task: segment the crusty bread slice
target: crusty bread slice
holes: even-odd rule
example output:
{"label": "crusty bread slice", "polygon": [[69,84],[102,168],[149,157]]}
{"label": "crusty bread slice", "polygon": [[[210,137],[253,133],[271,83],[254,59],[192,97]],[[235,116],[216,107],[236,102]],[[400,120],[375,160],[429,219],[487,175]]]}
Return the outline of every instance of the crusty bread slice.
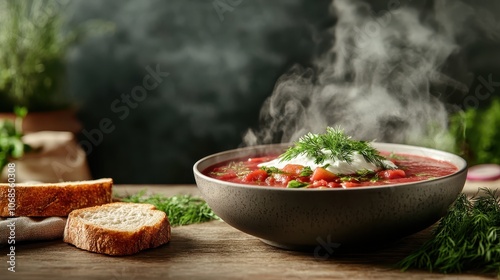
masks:
{"label": "crusty bread slice", "polygon": [[169,222],[165,212],[156,209],[154,205],[137,203],[115,202],[115,203],[75,210],[71,212],[68,218],[64,232],[64,242],[70,243],[79,248],[93,252],[117,256],[134,254],[149,248],[154,248],[167,243],[170,241],[171,231]]}
{"label": "crusty bread slice", "polygon": [[[76,209],[93,206],[101,205],[112,201],[112,190],[113,180],[109,178],[102,179],[70,182],[52,183],[21,183],[17,184],[13,187],[6,183],[0,185],[0,203],[0,217],[25,216],[37,216],[41,217],[58,216],[68,216],[70,212]],[[11,196],[15,197],[15,201],[9,201]],[[9,208],[9,202],[11,203]]]}

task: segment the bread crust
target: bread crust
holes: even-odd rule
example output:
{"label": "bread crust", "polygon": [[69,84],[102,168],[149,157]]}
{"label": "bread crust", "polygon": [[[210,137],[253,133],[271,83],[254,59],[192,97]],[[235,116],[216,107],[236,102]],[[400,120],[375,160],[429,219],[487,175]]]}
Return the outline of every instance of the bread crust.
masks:
{"label": "bread crust", "polygon": [[[79,248],[93,252],[115,256],[131,255],[143,250],[160,246],[169,242],[171,237],[171,230],[169,221],[164,211],[157,210],[154,205],[120,202],[115,203],[75,210],[69,215],[64,232],[64,242],[70,243]],[[132,231],[128,230],[115,230],[92,224],[92,223],[83,219],[82,216],[85,212],[105,211],[110,205],[126,205],[126,207],[149,207],[148,211],[157,211],[161,218],[153,225],[149,225],[143,226]]]}
{"label": "bread crust", "polygon": [[[15,192],[14,199],[15,197],[14,208],[14,216],[33,216],[43,217],[56,216],[68,216],[70,212],[76,209],[110,203],[112,200],[112,192],[113,180],[109,178],[74,182],[29,184],[25,183],[21,184],[17,184],[14,188]],[[0,197],[5,198],[0,200],[0,217],[13,217],[12,213],[12,209],[9,209],[9,200],[7,199],[10,187],[9,184],[0,184]]]}

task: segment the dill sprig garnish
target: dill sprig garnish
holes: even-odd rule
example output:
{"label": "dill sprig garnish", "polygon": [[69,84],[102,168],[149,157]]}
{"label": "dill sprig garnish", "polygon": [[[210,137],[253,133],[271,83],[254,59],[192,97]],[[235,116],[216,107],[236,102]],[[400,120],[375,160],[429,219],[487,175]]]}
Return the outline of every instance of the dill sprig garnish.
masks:
{"label": "dill sprig garnish", "polygon": [[136,194],[122,198],[122,201],[138,203],[146,203],[154,205],[158,209],[166,213],[171,226],[176,226],[207,222],[207,221],[219,219],[217,216],[203,199],[190,195],[180,194],[169,197],[161,194],[155,194],[148,196],[145,195],[145,191],[141,191]]}
{"label": "dill sprig garnish", "polygon": [[458,273],[468,270],[473,270],[487,272],[496,272],[500,277],[500,203],[495,191],[488,189],[480,188],[484,195],[477,195],[471,198],[462,193],[453,204],[434,230],[432,238],[417,250],[398,263],[398,266],[404,270],[415,268],[444,273]]}
{"label": "dill sprig garnish", "polygon": [[280,161],[290,160],[300,155],[305,155],[308,157],[313,158],[316,164],[320,164],[324,162],[328,159],[344,161],[348,163],[352,163],[352,155],[356,152],[362,155],[366,161],[374,164],[379,167],[386,169],[388,168],[383,162],[385,159],[376,149],[370,146],[368,142],[364,141],[358,141],[354,140],[349,136],[345,135],[343,130],[339,128],[335,128],[327,127],[325,134],[317,134],[309,133],[301,137],[298,142],[297,142],[280,156]]}

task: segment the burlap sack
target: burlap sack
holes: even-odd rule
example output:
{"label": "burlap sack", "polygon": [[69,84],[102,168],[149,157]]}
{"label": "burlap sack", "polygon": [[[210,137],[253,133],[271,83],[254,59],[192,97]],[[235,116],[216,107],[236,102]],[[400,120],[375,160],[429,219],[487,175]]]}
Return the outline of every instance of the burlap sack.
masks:
{"label": "burlap sack", "polygon": [[[64,181],[74,181],[87,180],[91,179],[91,175],[86,158],[86,154],[76,141],[74,134],[70,132],[48,131],[40,131],[27,134],[23,136],[23,141],[33,147],[35,151],[28,153],[21,159],[12,161],[15,165],[16,181],[18,183],[35,181],[48,183]],[[2,171],[1,181],[6,183],[7,167]]]}

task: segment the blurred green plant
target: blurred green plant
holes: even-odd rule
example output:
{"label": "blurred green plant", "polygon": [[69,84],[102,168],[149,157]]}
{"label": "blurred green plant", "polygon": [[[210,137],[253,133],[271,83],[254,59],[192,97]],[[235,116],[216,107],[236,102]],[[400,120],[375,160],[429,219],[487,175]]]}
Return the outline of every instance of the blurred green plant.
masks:
{"label": "blurred green plant", "polygon": [[22,122],[23,118],[26,116],[27,112],[26,108],[20,107],[16,107],[15,110],[16,118],[14,122],[8,120],[4,120],[0,121],[0,173],[10,160],[14,159],[18,159],[22,157],[25,153],[31,151],[32,147],[26,144],[22,140],[22,130],[21,132]]}
{"label": "blurred green plant", "polygon": [[70,40],[61,36],[61,22],[58,13],[58,3],[53,1],[1,0],[0,5],[0,102],[2,111],[11,111],[15,105],[24,106],[31,111],[50,110],[65,106],[66,101],[61,93],[62,81],[64,69],[65,50]]}
{"label": "blurred green plant", "polygon": [[487,108],[477,109],[470,108],[454,115],[450,119],[450,133],[455,136],[456,142],[456,153],[460,155],[466,159],[470,165],[486,163],[493,163],[500,164],[500,98],[494,98]]}
{"label": "blurred green plant", "polygon": [[60,1],[52,0],[37,1],[29,0],[0,0],[0,111],[11,112],[15,106],[26,107],[30,112],[37,111],[45,111],[59,109],[69,106],[70,101],[64,91],[66,53],[70,45],[74,43],[89,31],[94,32],[102,30],[95,25],[79,27],[69,31],[64,31],[62,18],[63,6]]}

